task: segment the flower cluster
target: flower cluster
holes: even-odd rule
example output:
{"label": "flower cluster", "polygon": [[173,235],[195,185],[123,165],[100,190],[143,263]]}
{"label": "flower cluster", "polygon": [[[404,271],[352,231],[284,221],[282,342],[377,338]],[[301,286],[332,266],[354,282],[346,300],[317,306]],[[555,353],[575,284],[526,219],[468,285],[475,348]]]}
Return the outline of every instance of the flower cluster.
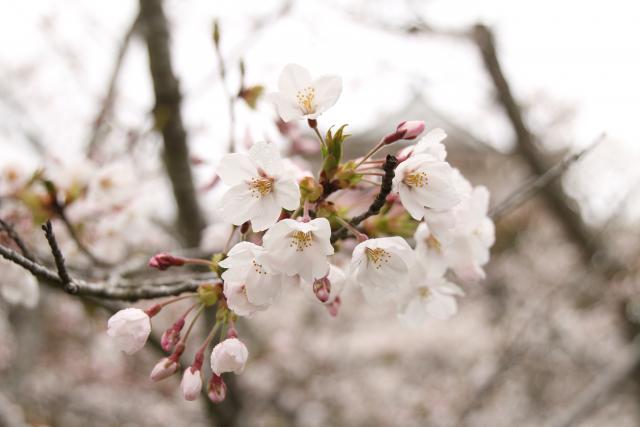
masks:
{"label": "flower cluster", "polygon": [[[195,320],[206,309],[216,309],[216,321],[209,335],[196,351],[193,363],[184,370],[181,389],[185,399],[194,400],[203,388],[202,366],[205,350],[221,331],[210,356],[212,375],[208,383],[208,397],[216,403],[224,398],[226,387],[221,374],[242,372],[248,357],[247,347],[237,336],[235,322],[238,316],[250,316],[269,307],[294,283],[317,298],[332,316],[337,315],[341,304],[340,293],[349,283],[359,286],[368,303],[396,306],[400,320],[416,326],[428,318],[447,319],[457,313],[457,298],[465,294],[454,281],[468,282],[482,279],[494,236],[493,223],[487,215],[489,194],[486,188],[472,186],[459,171],[448,164],[444,130],[434,128],[419,140],[426,127],[423,121],[403,121],[365,155],[357,159],[345,160],[341,157],[347,136],[342,126],[323,135],[318,126],[318,117],[336,103],[342,88],[341,78],[333,76],[324,76],[314,80],[308,71],[298,65],[287,65],[279,79],[279,92],[269,95],[284,123],[303,118],[317,137],[322,161],[318,174],[302,171],[288,159],[282,157],[276,144],[256,141],[246,153],[233,153],[225,155],[216,171],[220,181],[228,187],[220,199],[219,214],[231,226],[228,247],[208,260],[183,258],[160,252],[148,264],[160,270],[191,264],[207,265],[219,280],[200,287],[197,293],[180,296],[156,305],[145,311],[131,308],[119,312],[110,319],[108,332],[123,351],[130,354],[143,347],[151,331],[150,319],[166,305],[187,299],[196,300],[162,336],[161,345],[169,354],[152,369],[151,380],[165,379],[177,371]],[[398,141],[413,141],[393,155],[376,159],[379,151]],[[363,213],[355,199],[366,199],[369,206]]]}

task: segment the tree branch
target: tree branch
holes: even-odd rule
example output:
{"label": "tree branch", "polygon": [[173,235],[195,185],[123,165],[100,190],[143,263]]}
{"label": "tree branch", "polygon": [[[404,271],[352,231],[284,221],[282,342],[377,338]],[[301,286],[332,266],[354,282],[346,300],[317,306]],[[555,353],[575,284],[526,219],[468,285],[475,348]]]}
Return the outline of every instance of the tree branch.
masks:
{"label": "tree branch", "polygon": [[[385,162],[383,165],[384,175],[380,187],[380,191],[368,209],[363,213],[353,218],[348,222],[355,227],[368,218],[378,214],[380,210],[385,203],[387,197],[390,193],[392,189],[392,182],[395,176],[395,169],[397,166],[398,162],[397,158],[391,155],[387,155]],[[331,238],[331,242],[333,243],[346,237],[348,230],[344,227],[342,227],[332,233]]]}
{"label": "tree branch", "polygon": [[189,156],[187,138],[182,119],[181,110],[181,96],[179,88],[179,83],[174,73],[171,61],[168,24],[163,8],[161,0],[140,0],[140,18],[147,44],[150,70],[153,82],[155,97],[155,106],[154,111],[156,127],[161,131],[164,143],[164,161],[168,176],[171,182],[178,212],[177,224],[188,246],[195,246],[199,244],[201,232],[205,224],[196,196],[192,173],[189,162]]}

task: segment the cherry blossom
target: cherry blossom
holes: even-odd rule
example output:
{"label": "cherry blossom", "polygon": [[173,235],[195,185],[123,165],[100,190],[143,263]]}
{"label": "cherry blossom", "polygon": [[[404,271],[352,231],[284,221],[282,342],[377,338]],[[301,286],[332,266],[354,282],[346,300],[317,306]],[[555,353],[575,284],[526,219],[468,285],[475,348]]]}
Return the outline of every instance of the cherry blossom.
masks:
{"label": "cherry blossom", "polygon": [[337,102],[342,90],[342,80],[339,76],[325,75],[313,80],[308,70],[296,64],[290,64],[284,67],[279,79],[279,92],[273,93],[269,95],[283,121],[287,122],[298,119],[315,119]]}
{"label": "cherry blossom", "polygon": [[163,358],[155,365],[151,372],[149,377],[152,381],[157,382],[167,378],[172,375],[177,371],[178,365],[172,358]]}
{"label": "cherry blossom", "polygon": [[236,338],[228,338],[217,344],[214,348],[211,355],[211,370],[217,375],[227,372],[232,372],[238,374],[243,372],[248,356],[248,351],[243,342]]}
{"label": "cherry blossom", "polygon": [[414,326],[419,326],[429,318],[444,320],[448,319],[457,313],[458,306],[455,296],[464,296],[464,292],[456,285],[447,281],[444,277],[440,276],[429,275],[424,266],[420,263],[415,263],[411,272],[411,288],[405,293],[403,302],[398,316],[400,320],[409,325]]}
{"label": "cherry blossom", "polygon": [[277,148],[274,144],[259,142],[252,146],[248,154],[232,153],[224,156],[217,170],[218,175],[223,182],[231,187],[223,196],[220,202],[220,213],[224,219],[236,225],[240,225],[250,220],[254,231],[262,231],[273,225],[278,219],[282,209],[293,210],[299,206],[300,192],[295,175],[290,168],[285,167]]}
{"label": "cherry blossom", "polygon": [[419,220],[424,217],[425,208],[436,210],[444,210],[449,209],[456,205],[460,200],[452,181],[452,168],[448,163],[437,160],[429,154],[418,154],[400,163],[396,169],[393,185],[394,191],[398,193],[402,204],[414,219]]}
{"label": "cherry blossom", "polygon": [[128,355],[132,354],[140,350],[145,344],[151,331],[151,324],[149,316],[143,310],[135,308],[126,308],[115,313],[108,321],[108,327],[107,334],[114,339],[117,346]]}
{"label": "cherry blossom", "polygon": [[316,279],[324,277],[329,272],[329,262],[327,257],[335,252],[330,242],[331,229],[329,222],[326,218],[317,218],[308,222],[298,221],[291,219],[285,219],[277,223],[266,232],[263,238],[263,245],[267,252],[262,258],[268,267],[289,276],[299,274],[302,279],[309,283],[313,283]]}
{"label": "cherry blossom", "polygon": [[415,259],[414,252],[403,238],[395,236],[365,240],[354,248],[350,267],[352,276],[361,287],[367,300],[375,304],[383,301],[388,298],[395,298],[397,292],[409,283],[409,273]]}
{"label": "cherry blossom", "polygon": [[[266,250],[260,246],[249,242],[239,242],[229,252],[226,259],[220,262],[220,266],[227,270],[221,275],[225,282],[225,291],[234,292],[238,285],[244,286],[243,291],[248,303],[257,309],[266,309],[276,299],[280,292],[282,281],[281,274],[268,271],[261,260],[266,255]],[[230,297],[225,293],[226,298]]]}

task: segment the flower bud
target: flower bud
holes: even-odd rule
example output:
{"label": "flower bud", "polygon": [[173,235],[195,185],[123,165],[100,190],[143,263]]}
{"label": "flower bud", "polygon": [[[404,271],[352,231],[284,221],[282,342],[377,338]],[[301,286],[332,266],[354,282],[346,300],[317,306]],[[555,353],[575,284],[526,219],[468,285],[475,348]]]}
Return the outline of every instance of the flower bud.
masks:
{"label": "flower bud", "polygon": [[184,371],[183,376],[181,383],[181,391],[183,396],[186,400],[191,401],[196,400],[202,389],[203,384],[201,371],[193,367],[189,367]]}
{"label": "flower bud", "polygon": [[150,375],[150,379],[155,382],[160,381],[172,375],[177,371],[178,365],[175,361],[170,358],[162,358],[154,367]]}
{"label": "flower bud", "polygon": [[155,268],[159,270],[163,271],[173,266],[181,266],[185,264],[184,258],[176,257],[166,253],[159,253],[151,258],[148,263],[149,267]]}
{"label": "flower bud", "polygon": [[220,403],[225,399],[226,395],[227,387],[222,378],[214,373],[211,378],[208,385],[208,396],[210,400],[214,403]]}
{"label": "flower bud", "polygon": [[211,356],[211,369],[217,376],[225,372],[233,372],[239,375],[243,370],[248,357],[248,351],[243,342],[236,338],[228,338],[216,345],[213,350]]}
{"label": "flower bud", "polygon": [[326,307],[329,313],[332,317],[336,317],[338,313],[339,308],[341,304],[341,301],[339,296],[338,296],[330,303],[326,305]]}
{"label": "flower bud", "polygon": [[184,317],[177,321],[169,328],[164,332],[161,338],[161,346],[163,350],[167,352],[171,351],[178,342],[180,338],[180,333],[185,323]]}
{"label": "flower bud", "polygon": [[397,127],[395,132],[384,137],[383,141],[385,145],[390,144],[399,140],[411,140],[415,139],[424,131],[425,127],[425,123],[422,121],[402,121]]}
{"label": "flower bud", "polygon": [[151,324],[149,316],[143,310],[135,308],[128,308],[119,311],[112,316],[108,321],[108,328],[107,333],[110,337],[114,338],[117,346],[128,355],[133,354],[142,348],[145,344],[151,331]]}

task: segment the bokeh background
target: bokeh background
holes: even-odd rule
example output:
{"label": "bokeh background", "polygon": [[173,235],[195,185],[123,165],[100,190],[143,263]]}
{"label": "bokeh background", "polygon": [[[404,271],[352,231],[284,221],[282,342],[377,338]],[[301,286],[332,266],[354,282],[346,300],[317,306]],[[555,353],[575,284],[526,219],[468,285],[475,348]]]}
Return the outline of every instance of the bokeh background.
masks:
{"label": "bokeh background", "polygon": [[[490,188],[493,207],[571,154],[600,142],[551,183],[496,220],[496,240],[484,282],[467,286],[457,317],[410,330],[400,325],[392,311],[369,309],[356,289],[346,289],[337,319],[297,288],[286,292],[277,305],[239,325],[252,354],[246,370],[232,386],[228,402],[219,406],[181,400],[176,378],[154,385],[146,378],[159,353],[152,347],[131,358],[118,353],[105,335],[107,309],[41,285],[37,304],[16,305],[0,299],[0,425],[15,426],[541,426],[632,426],[640,424],[640,348],[635,337],[640,330],[640,302],[638,295],[640,184],[640,83],[640,7],[629,1],[384,0],[350,1],[327,0],[163,1],[170,37],[170,53],[182,98],[180,106],[199,203],[207,226],[198,244],[184,238],[172,223],[178,211],[162,159],[162,136],[154,130],[158,117],[138,1],[34,0],[17,2],[2,0],[0,12],[0,217],[13,221],[44,260],[49,255],[37,221],[53,215],[42,208],[42,191],[36,188],[25,197],[13,197],[38,170],[76,199],[67,213],[94,254],[117,265],[117,274],[141,269],[149,255],[161,250],[216,251],[223,246],[228,230],[217,223],[215,166],[228,149],[243,150],[255,140],[275,141],[301,164],[314,165],[318,158],[305,123],[283,128],[270,104],[261,96],[254,107],[236,95],[241,87],[276,91],[279,71],[290,61],[306,66],[315,74],[341,74],[345,90],[335,107],[320,118],[321,127],[349,123],[349,154],[360,155],[403,120],[421,120],[447,131],[449,160],[475,184]],[[107,273],[92,270],[72,239],[61,231],[61,244],[73,268],[98,278]],[[487,47],[493,47],[514,102],[510,104],[486,59]],[[7,262],[0,260],[0,284],[15,278]],[[215,21],[221,32],[218,52],[211,37]],[[515,109],[526,129],[519,127]]]}

